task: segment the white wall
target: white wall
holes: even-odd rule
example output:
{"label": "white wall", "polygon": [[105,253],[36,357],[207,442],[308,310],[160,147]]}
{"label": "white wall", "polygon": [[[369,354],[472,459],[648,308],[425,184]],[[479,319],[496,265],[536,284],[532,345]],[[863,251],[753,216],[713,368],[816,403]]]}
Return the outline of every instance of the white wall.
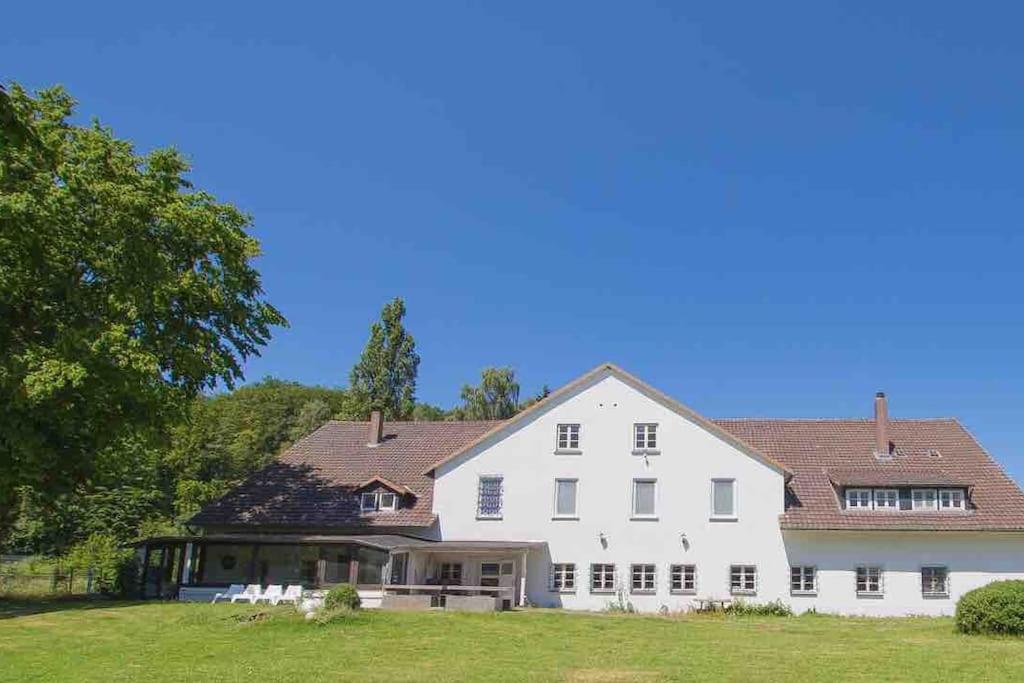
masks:
{"label": "white wall", "polygon": [[[637,609],[684,608],[693,597],[668,594],[669,564],[697,564],[699,596],[727,597],[729,564],[756,564],[762,569],[757,600],[788,596],[788,566],[777,518],[783,510],[783,475],[745,453],[607,373],[584,390],[523,421],[506,438],[491,441],[437,470],[433,506],[439,516],[441,537],[445,540],[546,541],[547,551],[530,553],[527,594],[531,604],[601,610],[612,596],[589,593],[589,564],[616,563],[620,583],[628,587],[630,563],[656,563],[658,572],[657,594],[628,596]],[[476,520],[478,478],[482,475],[501,475],[505,482],[502,520]],[[736,478],[738,522],[710,521],[711,478]],[[630,519],[633,477],[658,479],[657,521]],[[553,520],[555,478],[579,478],[578,520]],[[634,422],[657,422],[661,454],[646,458],[632,454]],[[575,562],[578,587],[572,595],[548,591],[549,562]],[[557,423],[581,423],[581,455],[554,455]],[[690,547],[686,548],[680,540],[685,532]],[[604,533],[606,548],[598,539]]]}
{"label": "white wall", "polygon": [[[818,593],[816,597],[794,596],[789,600],[796,611],[814,608],[822,612],[887,616],[952,614],[959,597],[965,592],[995,580],[1024,578],[1024,535],[999,533],[907,532],[802,532],[786,531],[784,537],[788,565],[816,565],[818,572]],[[920,567],[929,565],[948,566],[950,594],[948,598],[923,597],[920,582]],[[855,566],[880,566],[883,570],[883,597],[858,597],[855,588]]]}

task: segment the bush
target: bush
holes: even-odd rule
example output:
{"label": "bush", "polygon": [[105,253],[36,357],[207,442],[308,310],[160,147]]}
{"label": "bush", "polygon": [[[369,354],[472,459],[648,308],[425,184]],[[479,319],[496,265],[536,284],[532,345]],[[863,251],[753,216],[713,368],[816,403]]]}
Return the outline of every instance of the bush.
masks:
{"label": "bush", "polygon": [[84,541],[72,547],[66,558],[66,564],[81,573],[92,572],[92,589],[98,593],[124,595],[133,589],[138,569],[133,551],[122,547],[114,536],[103,534],[93,534]]}
{"label": "bush", "polygon": [[328,610],[347,609],[352,610],[359,609],[361,604],[360,598],[356,589],[353,585],[347,583],[338,585],[329,590],[324,599],[324,608]]}
{"label": "bush", "polygon": [[750,603],[738,599],[725,607],[724,612],[727,614],[741,616],[776,616],[785,617],[792,616],[793,612],[790,606],[778,599],[767,603]]}
{"label": "bush", "polygon": [[960,632],[974,634],[980,633],[1024,635],[1024,580],[998,581],[965,593],[957,603],[955,618],[956,629]]}

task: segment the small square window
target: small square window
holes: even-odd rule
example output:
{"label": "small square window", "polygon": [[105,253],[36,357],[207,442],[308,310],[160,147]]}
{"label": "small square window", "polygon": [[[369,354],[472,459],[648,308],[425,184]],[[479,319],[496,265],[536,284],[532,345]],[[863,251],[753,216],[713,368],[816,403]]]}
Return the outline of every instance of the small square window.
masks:
{"label": "small square window", "polygon": [[848,509],[872,509],[872,489],[846,489],[846,505]]}
{"label": "small square window", "polygon": [[657,432],[657,423],[638,423],[634,425],[634,453],[656,453],[658,449]]}
{"label": "small square window", "polygon": [[578,451],[580,447],[580,424],[557,424],[557,431],[556,450],[566,452]]}
{"label": "small square window", "polygon": [[591,564],[591,592],[610,592],[615,590],[615,564]]}
{"label": "small square window", "polygon": [[389,492],[382,492],[378,494],[378,510],[394,511],[397,506],[397,497],[395,493]]}
{"label": "small square window", "polygon": [[882,595],[882,571],[880,567],[874,566],[861,566],[856,568],[856,593],[864,595]]}
{"label": "small square window", "polygon": [[948,569],[943,566],[922,567],[921,572],[922,595],[926,597],[946,597],[949,595],[948,582]]}
{"label": "small square window", "polygon": [[898,510],[899,506],[899,497],[897,489],[875,489],[874,494],[874,506],[876,510]]}
{"label": "small square window", "polygon": [[654,518],[656,514],[656,480],[652,479],[635,479],[633,483],[633,518]]}
{"label": "small square window", "polygon": [[553,591],[562,592],[575,592],[576,585],[575,580],[576,567],[574,563],[557,563],[552,564],[551,577],[551,587]]}
{"label": "small square window", "polygon": [[372,512],[377,510],[377,493],[362,493],[360,499],[361,512]]}
{"label": "small square window", "polygon": [[813,566],[791,566],[791,593],[807,595],[812,594],[816,594],[817,590],[816,577],[816,568]]}
{"label": "small square window", "polygon": [[696,565],[690,564],[675,564],[670,566],[670,591],[676,593],[696,593]]}
{"label": "small square window", "polygon": [[912,489],[912,506],[913,510],[936,510],[936,505],[937,493],[935,489]]}
{"label": "small square window", "polygon": [[757,573],[756,566],[752,565],[734,565],[730,567],[730,592],[733,594],[755,594],[757,587]]}
{"label": "small square window", "polygon": [[636,593],[651,593],[656,591],[656,569],[654,564],[633,564],[631,567],[631,592]]}

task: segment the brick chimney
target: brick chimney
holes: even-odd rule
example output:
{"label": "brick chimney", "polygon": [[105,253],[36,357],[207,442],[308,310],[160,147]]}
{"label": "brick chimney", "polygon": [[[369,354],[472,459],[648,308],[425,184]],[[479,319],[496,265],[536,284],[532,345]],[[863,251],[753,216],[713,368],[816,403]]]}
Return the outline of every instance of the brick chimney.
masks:
{"label": "brick chimney", "polygon": [[876,458],[887,458],[891,457],[891,452],[889,434],[889,422],[887,402],[886,396],[884,392],[877,392],[875,397],[874,408],[875,434],[875,449],[874,453]]}
{"label": "brick chimney", "polygon": [[381,411],[377,410],[372,410],[370,418],[368,440],[367,445],[371,447],[377,446],[382,442],[383,432],[383,419]]}

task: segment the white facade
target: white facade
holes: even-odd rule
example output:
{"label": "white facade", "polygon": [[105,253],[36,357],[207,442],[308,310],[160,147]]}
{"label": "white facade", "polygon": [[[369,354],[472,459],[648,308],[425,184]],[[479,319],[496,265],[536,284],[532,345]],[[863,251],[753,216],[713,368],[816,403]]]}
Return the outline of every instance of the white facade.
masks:
{"label": "white facade", "polygon": [[[952,613],[957,597],[964,591],[995,579],[1024,577],[1024,543],[1020,534],[954,533],[781,532],[778,518],[784,511],[785,474],[778,465],[748,451],[713,426],[678,405],[607,370],[590,377],[587,383],[558,397],[435,470],[434,511],[439,517],[441,540],[542,542],[542,550],[530,550],[526,570],[526,600],[533,605],[598,610],[621,600],[642,611],[687,609],[697,598],[733,598],[731,567],[756,567],[755,590],[741,596],[755,603],[781,599],[799,612],[812,607],[820,611],[880,615]],[[477,514],[480,478],[501,478],[501,517],[482,518]],[[921,566],[948,567],[949,597],[922,597]],[[712,481],[733,481],[734,507],[732,515],[713,515]],[[656,481],[653,515],[634,515],[634,481]],[[790,572],[793,565],[814,567],[815,595],[791,595]],[[856,566],[880,568],[880,594],[868,597],[855,591]],[[576,514],[556,514],[556,480],[576,480]],[[671,590],[671,566],[692,564],[696,571],[696,586],[689,592]],[[615,564],[614,592],[591,590],[591,565]],[[553,564],[575,564],[575,588],[556,592],[550,584]],[[559,424],[579,425],[578,453],[559,453],[557,438]],[[656,424],[656,449],[642,453],[635,452],[635,424]],[[654,565],[654,590],[632,590],[632,565]]]}

